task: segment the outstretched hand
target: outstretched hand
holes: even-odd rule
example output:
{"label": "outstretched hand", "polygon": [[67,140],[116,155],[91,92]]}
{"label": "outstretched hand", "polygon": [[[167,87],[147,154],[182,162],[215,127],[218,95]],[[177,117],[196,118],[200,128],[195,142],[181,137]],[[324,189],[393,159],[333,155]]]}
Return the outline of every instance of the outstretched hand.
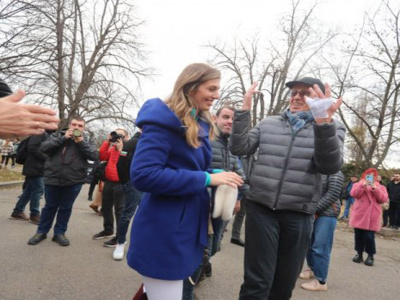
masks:
{"label": "outstretched hand", "polygon": [[46,130],[56,130],[58,127],[59,120],[54,110],[36,105],[32,105],[20,103],[20,102],[25,96],[25,92],[19,89],[18,91],[6,97],[0,99],[0,137],[2,138],[23,137],[29,135],[34,135],[41,134]]}
{"label": "outstretched hand", "polygon": [[253,96],[256,93],[260,93],[260,91],[256,90],[256,88],[258,84],[258,82],[254,82],[251,86],[247,91],[245,95],[244,95],[242,107],[243,110],[249,110],[251,109]]}
{"label": "outstretched hand", "polygon": [[[310,98],[327,99],[331,98],[332,95],[331,90],[329,84],[325,84],[325,95],[316,83],[314,86],[309,88],[310,94]],[[341,97],[335,101],[333,101],[333,103],[327,110],[328,117],[324,118],[315,118],[315,122],[318,124],[329,123],[331,123],[332,119],[332,117],[339,107],[341,106],[342,102],[342,97]]]}

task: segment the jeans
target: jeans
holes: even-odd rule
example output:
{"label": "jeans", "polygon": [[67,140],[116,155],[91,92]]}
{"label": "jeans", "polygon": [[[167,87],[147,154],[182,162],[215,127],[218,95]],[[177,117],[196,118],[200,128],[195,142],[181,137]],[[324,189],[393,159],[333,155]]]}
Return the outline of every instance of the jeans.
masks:
{"label": "jeans", "polygon": [[24,211],[26,206],[29,201],[30,203],[30,216],[36,216],[40,215],[40,199],[44,192],[44,188],[43,177],[26,177],[24,190],[19,198],[14,209],[15,213]]}
{"label": "jeans", "polygon": [[355,249],[357,253],[361,254],[365,251],[368,255],[372,256],[376,253],[375,236],[375,232],[356,228],[354,229],[355,237]]}
{"label": "jeans", "polygon": [[241,230],[246,213],[247,207],[246,209],[247,204],[247,200],[246,197],[243,197],[240,204],[241,204],[241,208],[239,212],[235,215],[234,220],[232,226],[232,238],[235,239],[240,239],[241,234]]}
{"label": "jeans", "polygon": [[348,197],[345,201],[345,209],[342,217],[344,218],[348,218],[349,214],[350,208],[353,204],[354,202],[354,198],[350,197]]}
{"label": "jeans", "polygon": [[77,184],[69,186],[63,186],[45,185],[45,205],[42,210],[41,214],[40,221],[38,228],[37,233],[41,234],[49,232],[52,226],[55,217],[57,213],[56,223],[54,227],[54,234],[65,234],[70,217],[72,212],[72,208],[76,198],[81,190],[82,184]]}
{"label": "jeans", "polygon": [[119,220],[117,228],[117,234],[118,244],[124,244],[126,241],[126,233],[127,233],[130,221],[135,213],[138,206],[140,202],[142,193],[136,189],[134,187],[131,182],[122,185],[122,190],[125,196],[125,202],[124,207]]}
{"label": "jeans", "polygon": [[214,233],[211,240],[209,238],[209,256],[213,256],[218,250],[220,246],[220,241],[221,243],[223,233],[229,221],[223,221],[221,217],[217,217],[219,218],[212,218],[211,220]]}
{"label": "jeans", "polygon": [[311,246],[308,252],[307,257],[307,263],[310,268],[314,273],[317,280],[325,282],[327,281],[328,272],[333,242],[335,228],[336,228],[337,221],[336,217],[321,216],[316,219],[314,223],[314,227],[311,240]]}
{"label": "jeans", "polygon": [[292,211],[280,210],[275,211],[251,201],[249,201],[245,227],[246,239],[244,269],[244,282],[241,287],[239,300],[286,300],[290,299],[298,276],[300,274],[308,248],[310,243],[314,217],[304,213]]}
{"label": "jeans", "polygon": [[122,189],[122,183],[116,183],[108,181],[105,181],[102,196],[103,196],[102,201],[102,206],[101,211],[103,214],[103,221],[104,231],[110,234],[114,233],[114,225],[113,206],[116,220],[116,224],[118,225],[124,205],[125,198]]}

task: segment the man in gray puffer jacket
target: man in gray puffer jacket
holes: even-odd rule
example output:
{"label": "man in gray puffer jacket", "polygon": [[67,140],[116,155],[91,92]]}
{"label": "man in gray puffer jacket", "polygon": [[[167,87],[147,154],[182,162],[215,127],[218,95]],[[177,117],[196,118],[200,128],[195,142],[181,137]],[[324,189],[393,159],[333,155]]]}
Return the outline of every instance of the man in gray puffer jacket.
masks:
{"label": "man in gray puffer jacket", "polygon": [[340,98],[326,110],[326,117],[314,118],[306,101],[306,96],[319,99],[330,98],[331,94],[329,85],[324,86],[320,80],[314,78],[306,77],[299,80],[285,83],[291,89],[290,108],[277,116],[267,117],[257,124],[255,128],[249,131],[251,118],[250,112],[252,99],[257,83],[253,84],[244,97],[242,110],[236,111],[231,139],[231,153],[241,156],[253,153],[258,149],[258,158],[250,178],[250,190],[248,194],[248,209],[246,221],[245,269],[244,280],[240,293],[240,299],[258,299],[281,300],[290,299],[310,242],[313,222],[318,200],[321,196],[321,174],[335,174],[341,169],[343,162],[343,148],[345,129],[340,122],[332,120],[333,115],[342,103]]}

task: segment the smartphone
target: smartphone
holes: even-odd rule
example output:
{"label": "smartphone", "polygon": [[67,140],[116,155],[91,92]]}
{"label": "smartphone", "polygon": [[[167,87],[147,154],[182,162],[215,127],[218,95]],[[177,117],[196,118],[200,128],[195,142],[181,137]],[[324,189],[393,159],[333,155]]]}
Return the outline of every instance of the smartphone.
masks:
{"label": "smartphone", "polygon": [[368,176],[367,174],[365,178],[367,182],[367,184],[372,185],[372,184],[374,180],[374,176],[372,174],[368,174]]}

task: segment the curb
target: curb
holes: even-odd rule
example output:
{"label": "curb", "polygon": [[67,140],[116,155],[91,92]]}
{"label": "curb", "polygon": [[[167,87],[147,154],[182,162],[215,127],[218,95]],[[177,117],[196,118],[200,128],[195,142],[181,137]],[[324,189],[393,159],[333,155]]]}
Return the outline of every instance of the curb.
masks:
{"label": "curb", "polygon": [[[400,238],[400,230],[396,230],[388,228],[383,228],[383,226],[379,232],[376,232],[376,234],[387,238]],[[349,226],[347,222],[338,222],[336,228],[341,230],[350,232],[354,232],[354,229]]]}
{"label": "curb", "polygon": [[3,189],[12,188],[20,186],[22,186],[24,182],[24,180],[17,180],[19,181],[15,181],[1,182],[0,185],[0,190]]}

